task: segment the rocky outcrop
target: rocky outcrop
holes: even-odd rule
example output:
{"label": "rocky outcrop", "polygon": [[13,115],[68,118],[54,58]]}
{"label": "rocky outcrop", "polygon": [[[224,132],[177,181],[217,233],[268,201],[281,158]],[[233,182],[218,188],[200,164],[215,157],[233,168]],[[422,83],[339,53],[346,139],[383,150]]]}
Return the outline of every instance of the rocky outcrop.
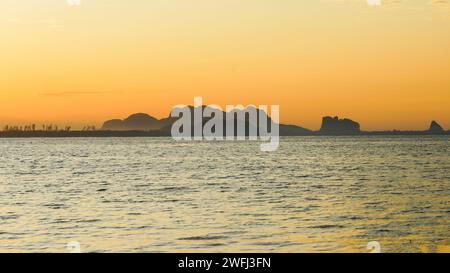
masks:
{"label": "rocky outcrop", "polygon": [[435,121],[432,121],[429,128],[428,132],[434,134],[442,134],[446,131]]}
{"label": "rocky outcrop", "polygon": [[322,124],[321,128],[319,132],[320,134],[335,135],[348,135],[357,134],[361,133],[360,128],[360,124],[356,122],[349,119],[340,119],[336,116],[337,117],[323,117]]}
{"label": "rocky outcrop", "polygon": [[[226,134],[227,126],[227,122],[233,122],[235,135],[236,137],[238,134],[237,128],[238,122],[245,125],[245,132],[245,136],[247,136],[252,132],[257,132],[261,129],[267,130],[267,128],[271,128],[272,120],[265,111],[252,106],[248,107],[244,109],[235,109],[229,113],[219,110],[204,105],[200,107],[202,112],[208,111],[214,113],[213,115],[224,128],[223,133]],[[191,115],[192,125],[191,132],[194,133],[194,127],[202,127],[209,121],[214,117],[207,117],[206,114],[202,116],[201,125],[200,122],[194,120],[194,110],[199,110],[200,106],[196,107],[191,106],[187,106]],[[253,123],[250,119],[250,112],[255,114],[256,119],[256,123]],[[264,116],[267,121],[267,124],[259,124],[258,120]],[[283,125],[280,125],[280,135],[282,131]],[[171,128],[165,127],[165,131]]]}

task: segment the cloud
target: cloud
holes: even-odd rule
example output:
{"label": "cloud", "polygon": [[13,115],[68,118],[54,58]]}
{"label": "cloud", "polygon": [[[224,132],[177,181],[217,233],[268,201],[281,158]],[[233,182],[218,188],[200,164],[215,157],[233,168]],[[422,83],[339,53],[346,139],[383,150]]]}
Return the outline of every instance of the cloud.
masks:
{"label": "cloud", "polygon": [[9,18],[5,20],[7,21],[5,22],[12,23],[20,23],[22,20],[19,18]]}
{"label": "cloud", "polygon": [[103,92],[57,92],[53,93],[43,93],[39,94],[42,96],[51,97],[58,97],[73,96],[90,95],[103,94]]}

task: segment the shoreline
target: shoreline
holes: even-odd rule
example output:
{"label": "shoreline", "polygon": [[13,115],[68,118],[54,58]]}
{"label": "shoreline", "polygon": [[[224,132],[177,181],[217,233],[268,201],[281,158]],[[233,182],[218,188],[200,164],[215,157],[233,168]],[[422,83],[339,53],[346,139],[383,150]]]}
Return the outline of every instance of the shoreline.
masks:
{"label": "shoreline", "polygon": [[[56,131],[52,132],[44,131],[36,131],[16,132],[14,131],[8,132],[0,132],[0,138],[65,138],[102,137],[171,137],[170,132],[160,131],[68,131]],[[364,132],[347,134],[337,133],[312,132],[307,134],[280,134],[281,137],[300,136],[450,136],[450,131],[446,131],[441,133],[434,133],[427,131],[375,131],[373,132]]]}

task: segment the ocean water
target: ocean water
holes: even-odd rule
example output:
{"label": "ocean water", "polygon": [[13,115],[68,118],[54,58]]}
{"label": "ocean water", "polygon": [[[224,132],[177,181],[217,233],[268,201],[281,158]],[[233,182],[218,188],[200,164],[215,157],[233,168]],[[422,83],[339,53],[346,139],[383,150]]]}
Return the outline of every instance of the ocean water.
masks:
{"label": "ocean water", "polygon": [[79,241],[82,252],[352,252],[367,252],[367,242],[379,241],[383,252],[417,252],[426,247],[431,250],[450,245],[450,137],[372,137],[298,137],[282,138],[279,150],[271,153],[260,152],[258,142],[176,142],[168,138],[0,139],[0,252],[67,252],[67,244],[72,241]]}

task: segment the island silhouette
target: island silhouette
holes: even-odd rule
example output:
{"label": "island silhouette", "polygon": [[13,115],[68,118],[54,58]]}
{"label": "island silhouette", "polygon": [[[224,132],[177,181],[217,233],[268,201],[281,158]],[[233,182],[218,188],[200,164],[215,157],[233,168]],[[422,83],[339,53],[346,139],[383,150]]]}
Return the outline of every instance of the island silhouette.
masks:
{"label": "island silhouette", "polygon": [[[71,127],[58,128],[57,126],[49,125],[36,126],[35,124],[24,126],[5,126],[0,133],[0,138],[27,137],[153,137],[166,137],[171,136],[171,131],[172,125],[179,119],[173,117],[169,114],[166,118],[158,119],[146,113],[135,113],[124,119],[113,119],[105,121],[99,130],[94,126],[86,126],[81,130],[71,130]],[[450,135],[450,131],[442,128],[436,121],[432,121],[428,129],[421,131],[402,131],[398,130],[384,131],[362,131],[359,123],[347,118],[341,119],[337,117],[326,116],[322,118],[322,125],[318,131],[310,130],[296,125],[284,124],[279,123],[279,128],[280,136],[335,136],[358,135]],[[260,125],[250,123],[248,115],[245,115],[246,135],[251,127],[257,127]],[[266,115],[269,129],[273,122],[266,112],[257,108],[257,115]],[[221,111],[220,117],[225,126],[227,119],[226,112]],[[203,126],[210,118],[204,117],[202,121]],[[235,129],[237,125],[236,120],[240,115],[234,116]],[[241,111],[248,112],[247,108],[234,111]],[[202,106],[203,111],[209,106]],[[186,106],[193,110],[194,106]]]}

